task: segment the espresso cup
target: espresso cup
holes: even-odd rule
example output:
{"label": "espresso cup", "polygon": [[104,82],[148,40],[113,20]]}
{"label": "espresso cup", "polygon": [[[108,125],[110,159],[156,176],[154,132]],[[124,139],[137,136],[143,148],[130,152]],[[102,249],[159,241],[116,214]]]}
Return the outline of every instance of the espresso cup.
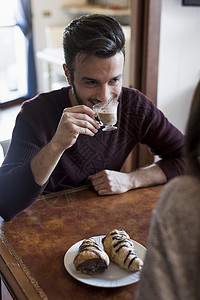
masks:
{"label": "espresso cup", "polygon": [[110,131],[118,129],[116,128],[118,127],[114,126],[117,122],[117,115],[118,101],[112,101],[114,102],[106,103],[99,103],[93,106],[93,110],[94,110],[100,122],[101,123],[102,123],[104,127],[102,130],[105,131]]}

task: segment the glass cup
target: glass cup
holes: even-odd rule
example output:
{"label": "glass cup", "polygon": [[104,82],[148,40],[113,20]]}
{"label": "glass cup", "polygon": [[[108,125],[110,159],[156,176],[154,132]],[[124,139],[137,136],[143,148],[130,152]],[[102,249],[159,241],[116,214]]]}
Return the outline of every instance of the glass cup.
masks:
{"label": "glass cup", "polygon": [[114,102],[106,103],[99,103],[93,106],[93,110],[95,111],[96,117],[98,117],[99,121],[100,121],[100,125],[102,125],[105,127],[101,130],[106,131],[112,131],[118,129],[116,128],[118,127],[114,126],[117,122],[117,113],[118,101],[112,101]]}

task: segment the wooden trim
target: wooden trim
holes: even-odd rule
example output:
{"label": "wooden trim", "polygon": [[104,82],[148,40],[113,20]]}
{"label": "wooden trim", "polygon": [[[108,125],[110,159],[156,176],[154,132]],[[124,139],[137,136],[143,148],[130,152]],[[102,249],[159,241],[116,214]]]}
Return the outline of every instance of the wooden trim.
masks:
{"label": "wooden trim", "polygon": [[[157,104],[157,87],[158,75],[159,53],[160,29],[161,4],[161,0],[132,0],[131,3],[131,61],[133,62],[131,67],[130,78],[131,86],[138,89],[144,93],[153,103]],[[139,144],[131,153],[128,158],[123,167],[123,170],[128,171],[137,168],[152,164],[154,160],[154,156],[150,154],[148,147]]]}
{"label": "wooden trim", "polygon": [[0,103],[0,109],[2,109],[12,107],[16,105],[22,104],[26,99],[27,101],[27,98],[23,97],[22,98],[14,99],[16,100],[11,100],[6,102]]}
{"label": "wooden trim", "polygon": [[[131,85],[130,86],[139,89],[137,90],[141,90],[141,81],[142,75],[141,77],[142,67],[141,69],[142,63],[142,51],[143,47],[142,44],[143,28],[142,24],[143,16],[142,11],[143,13],[143,0],[132,0],[131,3],[131,39],[130,62],[132,62],[132,64],[130,70],[130,81]],[[123,172],[129,172],[133,170],[138,168],[139,150],[139,145],[136,145],[134,149],[135,150],[132,150],[125,162],[121,170]]]}
{"label": "wooden trim", "polygon": [[[144,12],[143,21],[144,19],[143,28],[143,51],[142,66],[142,70],[141,91],[155,104],[157,104],[157,89],[158,75],[159,53],[160,29],[161,2],[161,0],[144,0]],[[154,163],[154,156],[149,152],[149,148],[143,145],[139,145],[138,156],[138,167],[142,167]]]}
{"label": "wooden trim", "polygon": [[131,85],[136,88],[140,90],[156,104],[157,90],[158,72],[159,52],[160,30],[161,1],[162,0],[132,0],[131,5],[131,60],[133,64],[131,68],[130,79],[131,77]]}
{"label": "wooden trim", "polygon": [[144,4],[144,19],[143,28],[144,26],[143,33],[143,48],[142,71],[142,78],[141,89],[149,99],[156,104],[157,102],[157,90],[158,74],[159,52],[160,28],[161,3],[161,0],[146,0]]}
{"label": "wooden trim", "polygon": [[131,86],[135,88],[140,89],[141,87],[141,74],[142,68],[141,70],[142,62],[142,47],[143,49],[142,43],[143,43],[142,39],[143,33],[142,34],[143,28],[142,24],[143,14],[143,0],[135,0],[131,1],[131,54],[131,60],[132,64],[130,72],[130,78]]}

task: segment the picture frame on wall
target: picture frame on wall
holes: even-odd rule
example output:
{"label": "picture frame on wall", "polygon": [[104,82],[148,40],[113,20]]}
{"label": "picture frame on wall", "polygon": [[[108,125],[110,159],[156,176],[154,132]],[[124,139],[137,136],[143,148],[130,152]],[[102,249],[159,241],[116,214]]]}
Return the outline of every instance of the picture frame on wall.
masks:
{"label": "picture frame on wall", "polygon": [[185,6],[200,6],[200,0],[182,0],[182,4]]}

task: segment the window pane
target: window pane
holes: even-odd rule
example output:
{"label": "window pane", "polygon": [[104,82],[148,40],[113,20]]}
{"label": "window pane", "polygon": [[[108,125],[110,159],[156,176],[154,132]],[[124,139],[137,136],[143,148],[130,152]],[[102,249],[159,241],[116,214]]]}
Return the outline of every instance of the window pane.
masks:
{"label": "window pane", "polygon": [[19,27],[15,25],[14,20],[14,10],[15,0],[0,0],[0,38],[1,42],[0,53],[0,103],[6,102],[12,100],[23,97],[27,94],[26,65],[26,40],[24,36]]}
{"label": "window pane", "polygon": [[5,25],[10,25],[15,23],[14,14],[14,8],[16,4],[16,0],[0,0],[0,26]]}

